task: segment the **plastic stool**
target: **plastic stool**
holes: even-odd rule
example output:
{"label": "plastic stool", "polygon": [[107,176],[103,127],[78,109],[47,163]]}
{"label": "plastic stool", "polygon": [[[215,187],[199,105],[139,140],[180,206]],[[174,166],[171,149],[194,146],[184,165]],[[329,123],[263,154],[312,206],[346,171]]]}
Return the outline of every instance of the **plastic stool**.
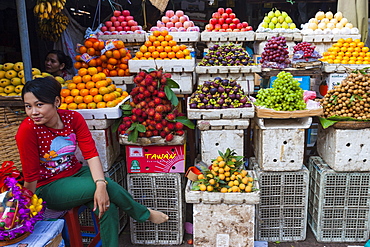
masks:
{"label": "plastic stool", "polygon": [[[79,214],[83,212],[87,207],[85,206],[80,206],[71,209],[64,214],[64,219],[65,219],[68,231],[68,235],[70,246],[75,247],[84,247],[82,240],[82,237],[89,237],[93,238],[88,247],[98,247],[102,245],[100,238],[100,234],[97,219],[93,211],[91,211],[94,226],[81,226],[79,220]],[[85,233],[81,231],[96,232],[94,233]]]}

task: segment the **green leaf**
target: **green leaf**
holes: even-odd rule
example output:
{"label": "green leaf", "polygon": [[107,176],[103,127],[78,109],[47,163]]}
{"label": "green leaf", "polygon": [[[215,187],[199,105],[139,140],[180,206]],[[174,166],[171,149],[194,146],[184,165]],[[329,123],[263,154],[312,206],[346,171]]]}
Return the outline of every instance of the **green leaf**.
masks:
{"label": "green leaf", "polygon": [[117,120],[113,123],[112,128],[113,133],[118,131],[118,129],[120,125],[122,122],[123,118],[117,118],[119,119],[115,119]]}
{"label": "green leaf", "polygon": [[157,69],[152,68],[148,69],[147,73],[148,72],[149,73],[153,71],[157,71],[155,70]]}
{"label": "green leaf", "polygon": [[138,133],[137,129],[135,129],[129,133],[128,137],[128,141],[133,142],[137,142],[138,134]]}
{"label": "green leaf", "polygon": [[166,86],[170,87],[171,88],[180,88],[179,84],[177,82],[170,78],[167,78],[166,81]]}
{"label": "green leaf", "polygon": [[175,120],[176,122],[180,122],[184,125],[191,129],[194,129],[195,127],[194,123],[190,120],[188,119],[184,116],[179,116],[181,117],[177,117]]}
{"label": "green leaf", "polygon": [[121,107],[122,110],[130,110],[130,112],[133,108],[132,109],[131,105],[127,104],[122,104]]}
{"label": "green leaf", "polygon": [[146,127],[145,126],[141,124],[137,124],[136,128],[138,131],[143,133],[146,132]]}
{"label": "green leaf", "polygon": [[129,132],[130,132],[136,129],[136,123],[134,123],[130,126],[131,127],[126,130]]}
{"label": "green leaf", "polygon": [[123,115],[126,116],[131,116],[132,115],[132,111],[125,110],[124,112],[123,110]]}
{"label": "green leaf", "polygon": [[179,102],[177,97],[170,87],[166,86],[165,85],[164,90],[166,95],[169,100],[171,101],[172,105],[177,106]]}

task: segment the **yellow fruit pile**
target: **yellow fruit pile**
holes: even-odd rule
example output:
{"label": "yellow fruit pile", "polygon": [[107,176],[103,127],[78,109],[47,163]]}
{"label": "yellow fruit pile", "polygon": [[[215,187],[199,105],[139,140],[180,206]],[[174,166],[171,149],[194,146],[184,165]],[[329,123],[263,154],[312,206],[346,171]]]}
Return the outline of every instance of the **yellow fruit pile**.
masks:
{"label": "yellow fruit pile", "polygon": [[322,61],[332,64],[370,64],[370,56],[369,47],[364,46],[364,43],[357,39],[352,40],[352,38],[345,39],[340,39],[330,47],[327,51],[323,53],[323,58],[319,59]]}
{"label": "yellow fruit pile", "polygon": [[166,60],[175,59],[191,59],[190,51],[186,45],[178,45],[174,39],[173,41],[173,36],[169,34],[167,30],[161,31],[153,31],[151,35],[150,35],[148,39],[140,48],[135,54],[134,60],[153,60],[153,59],[157,60],[162,59]]}
{"label": "yellow fruit pile", "polygon": [[[236,156],[221,155],[214,160],[210,169],[202,172],[202,174],[198,175],[198,180],[193,183],[192,190],[215,192],[227,193],[228,192],[252,192],[255,190],[254,179],[253,177],[249,175],[248,171],[242,168],[242,157]],[[227,151],[224,153],[227,154]]]}
{"label": "yellow fruit pile", "polygon": [[[24,70],[23,62],[17,62],[15,63],[8,63],[0,64],[0,96],[20,96],[24,84],[26,83],[24,75]],[[36,68],[32,68],[33,79],[37,77],[53,76],[48,73],[42,72]],[[64,79],[58,76],[54,78],[57,79],[63,86]]]}
{"label": "yellow fruit pile", "polygon": [[111,107],[117,106],[122,100],[128,96],[128,93],[120,88],[116,88],[115,84],[113,84],[111,79],[107,77],[104,72],[98,72],[97,68],[93,67],[86,68],[82,68],[78,70],[78,75],[74,76],[72,80],[68,83],[66,87],[61,90],[62,103],[60,107],[62,109],[76,110],[77,109],[91,109]]}

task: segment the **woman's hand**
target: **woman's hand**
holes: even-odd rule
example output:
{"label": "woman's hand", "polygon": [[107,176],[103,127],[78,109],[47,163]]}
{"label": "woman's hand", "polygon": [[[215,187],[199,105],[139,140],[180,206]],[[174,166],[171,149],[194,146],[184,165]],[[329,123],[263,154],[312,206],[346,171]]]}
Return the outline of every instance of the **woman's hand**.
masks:
{"label": "woman's hand", "polygon": [[109,209],[110,203],[109,196],[106,187],[107,185],[103,182],[97,182],[96,185],[96,190],[94,196],[94,207],[93,211],[95,211],[98,207],[99,211],[99,215],[98,218],[100,219],[105,212]]}

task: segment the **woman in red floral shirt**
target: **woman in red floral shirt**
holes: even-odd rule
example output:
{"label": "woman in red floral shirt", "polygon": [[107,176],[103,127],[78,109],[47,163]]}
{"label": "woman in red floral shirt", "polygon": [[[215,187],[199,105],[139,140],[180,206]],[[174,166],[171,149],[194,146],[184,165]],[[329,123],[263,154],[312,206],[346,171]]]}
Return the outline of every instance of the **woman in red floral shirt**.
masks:
{"label": "woman in red floral shirt", "polygon": [[[117,207],[121,208],[131,217],[140,222],[148,220],[158,224],[168,220],[168,216],[161,212],[148,209],[134,200],[126,190],[109,178],[104,177],[102,166],[94,141],[85,121],[81,114],[75,111],[57,109],[61,102],[60,92],[62,86],[53,77],[35,79],[26,83],[22,92],[22,97],[28,117],[21,123],[16,136],[17,145],[20,155],[25,182],[24,186],[32,191],[45,200],[48,208],[56,210],[66,210],[85,204],[94,210],[100,218],[100,229],[103,246],[110,247],[118,246],[118,237],[119,221]],[[89,166],[83,166],[76,158],[74,154],[78,145]]]}

